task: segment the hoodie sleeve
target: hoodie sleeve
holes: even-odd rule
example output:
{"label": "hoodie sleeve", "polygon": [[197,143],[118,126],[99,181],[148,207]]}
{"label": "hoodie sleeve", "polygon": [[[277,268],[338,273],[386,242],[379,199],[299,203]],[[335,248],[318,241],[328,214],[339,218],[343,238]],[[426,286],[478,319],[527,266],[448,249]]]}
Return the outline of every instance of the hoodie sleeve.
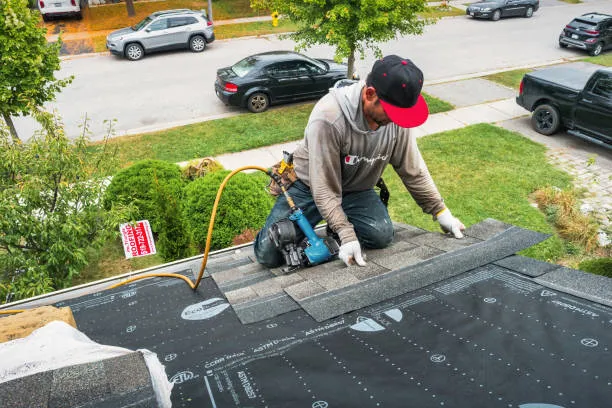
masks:
{"label": "hoodie sleeve", "polygon": [[315,120],[309,123],[305,131],[305,136],[308,146],[310,188],[315,203],[321,215],[327,222],[331,229],[337,233],[343,243],[357,240],[353,227],[342,208],[341,143],[341,139],[338,131],[332,124],[325,120]]}
{"label": "hoodie sleeve", "polygon": [[445,208],[443,200],[430,174],[426,164],[422,157],[416,142],[416,138],[410,134],[409,129],[400,129],[398,136],[398,140],[393,153],[391,163],[397,173],[405,186],[415,201],[422,209],[426,213],[434,215]]}

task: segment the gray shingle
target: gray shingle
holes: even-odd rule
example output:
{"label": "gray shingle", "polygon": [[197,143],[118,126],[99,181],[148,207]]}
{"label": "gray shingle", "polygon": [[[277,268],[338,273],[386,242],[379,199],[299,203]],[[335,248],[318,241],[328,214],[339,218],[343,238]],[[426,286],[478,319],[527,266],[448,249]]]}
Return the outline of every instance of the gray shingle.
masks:
{"label": "gray shingle", "polygon": [[247,324],[264,320],[301,308],[290,296],[283,292],[269,296],[256,298],[236,305],[232,305],[235,312],[242,323]]}
{"label": "gray shingle", "polygon": [[495,262],[496,265],[512,270],[519,273],[534,277],[539,276],[547,272],[549,272],[560,267],[559,265],[549,263],[518,255],[514,255]]}
{"label": "gray shingle", "polygon": [[478,243],[466,248],[443,254],[421,262],[381,275],[376,279],[367,280],[344,288],[295,299],[315,320],[321,321],[415,290],[429,285],[508,256],[537,243],[545,239],[546,235],[516,227],[512,227],[484,242]]}
{"label": "gray shingle", "polygon": [[587,299],[612,307],[612,279],[606,277],[564,267],[560,267],[555,269],[536,278],[535,281],[544,286]]}
{"label": "gray shingle", "polygon": [[484,220],[467,228],[464,235],[476,238],[482,240],[486,240],[497,234],[502,232],[506,230],[512,226],[503,222],[490,218]]}

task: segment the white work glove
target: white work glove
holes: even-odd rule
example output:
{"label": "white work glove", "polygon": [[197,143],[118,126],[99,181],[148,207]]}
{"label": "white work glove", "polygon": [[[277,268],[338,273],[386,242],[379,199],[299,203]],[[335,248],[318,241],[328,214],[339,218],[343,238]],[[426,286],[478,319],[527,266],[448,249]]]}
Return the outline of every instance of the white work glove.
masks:
{"label": "white work glove", "polygon": [[440,225],[443,231],[447,233],[449,232],[453,234],[455,238],[463,238],[463,234],[462,232],[465,228],[464,224],[458,219],[453,216],[448,208],[446,208],[436,215],[436,218]]}
{"label": "white work glove", "polygon": [[346,265],[346,266],[350,266],[351,264],[356,263],[360,266],[365,266],[366,264],[363,258],[361,249],[360,245],[358,241],[351,241],[340,246],[338,256]]}

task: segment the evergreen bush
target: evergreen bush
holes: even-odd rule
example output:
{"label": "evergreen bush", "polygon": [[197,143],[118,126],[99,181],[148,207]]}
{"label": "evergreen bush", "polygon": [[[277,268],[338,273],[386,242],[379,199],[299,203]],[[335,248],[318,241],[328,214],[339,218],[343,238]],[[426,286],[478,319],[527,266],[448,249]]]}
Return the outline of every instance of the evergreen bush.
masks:
{"label": "evergreen bush", "polygon": [[[260,230],[275,200],[269,195],[265,188],[268,182],[268,176],[261,173],[237,173],[229,180],[224,189],[218,207],[212,237],[211,250],[221,249],[232,245],[232,239],[247,229],[253,229]],[[202,253],[206,244],[206,237],[215,198],[219,187],[224,179],[230,172],[225,170],[211,173],[188,184],[185,189],[185,205],[184,209],[185,219],[193,241]]]}
{"label": "evergreen bush", "polygon": [[143,160],[121,171],[114,176],[105,193],[104,202],[106,209],[118,204],[134,204],[137,208],[137,219],[148,219],[156,238],[156,247],[161,257],[166,261],[170,261],[191,255],[189,236],[185,228],[185,223],[182,217],[183,213],[182,209],[183,191],[186,181],[178,165],[158,160]]}
{"label": "evergreen bush", "polygon": [[149,220],[154,232],[159,232],[160,223],[158,197],[161,191],[180,200],[182,196],[182,190],[186,182],[178,165],[158,160],[144,160],[118,172],[113,178],[104,195],[104,204],[106,208],[110,208],[115,204],[134,204],[138,210],[138,217]]}

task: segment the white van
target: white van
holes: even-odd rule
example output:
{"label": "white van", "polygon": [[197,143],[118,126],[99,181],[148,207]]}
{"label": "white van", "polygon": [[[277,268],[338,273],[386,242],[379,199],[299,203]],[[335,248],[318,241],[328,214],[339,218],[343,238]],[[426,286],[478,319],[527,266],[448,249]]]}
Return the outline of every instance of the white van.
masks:
{"label": "white van", "polygon": [[80,2],[82,0],[38,0],[38,7],[44,21],[47,21],[49,17],[71,16],[75,16],[80,20],[82,17]]}

